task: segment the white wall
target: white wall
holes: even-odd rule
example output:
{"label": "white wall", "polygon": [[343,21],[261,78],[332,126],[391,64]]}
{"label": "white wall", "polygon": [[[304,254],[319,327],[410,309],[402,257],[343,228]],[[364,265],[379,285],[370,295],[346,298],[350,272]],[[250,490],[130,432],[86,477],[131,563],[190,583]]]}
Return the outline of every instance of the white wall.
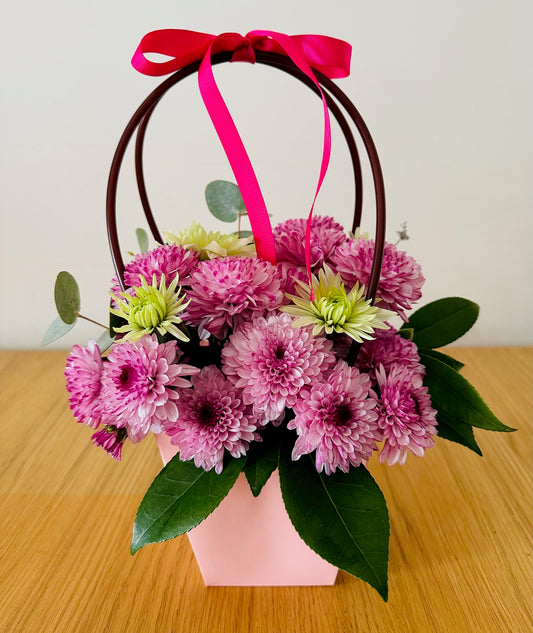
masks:
{"label": "white wall", "polygon": [[[56,272],[69,269],[81,283],[83,313],[97,319],[106,320],[107,286],[112,272],[103,220],[107,174],[116,142],[132,112],[159,80],[136,74],[128,62],[142,34],[158,28],[185,28],[214,33],[262,28],[292,33],[322,33],[348,40],[354,46],[351,77],[337,82],[359,108],[372,132],[381,158],[387,186],[389,240],[394,241],[396,228],[406,219],[411,237],[405,247],[420,262],[427,277],[424,301],[452,294],[469,297],[482,305],[478,327],[461,341],[469,345],[531,344],[532,196],[532,6],[529,0],[368,1],[348,0],[334,2],[271,0],[262,4],[234,0],[197,2],[92,0],[85,2],[23,0],[3,5],[2,20],[0,183],[1,210],[0,293],[0,348],[37,348],[45,329],[56,316],[52,293]],[[244,137],[275,221],[305,214],[314,189],[322,134],[320,104],[307,90],[269,69],[237,64],[217,68],[216,77]],[[233,179],[202,106],[194,81],[187,81],[167,98],[151,126],[147,149],[149,191],[162,228],[178,230],[195,216],[208,223],[202,191],[210,179]],[[352,189],[345,150],[336,136],[330,175],[317,208],[349,223]],[[142,222],[129,168],[119,195],[121,233],[125,250],[136,248],[134,231]],[[100,333],[93,326],[78,325],[57,347],[66,347]],[[366,210],[363,225],[372,228],[372,209]]]}

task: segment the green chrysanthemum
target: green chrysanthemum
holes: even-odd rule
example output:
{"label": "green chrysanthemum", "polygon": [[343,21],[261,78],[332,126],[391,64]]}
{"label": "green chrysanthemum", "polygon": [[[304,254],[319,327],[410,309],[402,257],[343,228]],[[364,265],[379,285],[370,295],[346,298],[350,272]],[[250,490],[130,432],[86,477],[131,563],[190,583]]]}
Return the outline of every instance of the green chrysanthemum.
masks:
{"label": "green chrysanthemum", "polygon": [[191,226],[177,234],[169,232],[164,232],[165,241],[170,244],[174,243],[196,251],[200,254],[200,259],[204,260],[220,257],[234,256],[255,257],[256,253],[253,237],[240,238],[234,234],[222,234],[217,231],[206,231],[196,220]]}
{"label": "green chrysanthemum", "polygon": [[134,287],[134,296],[124,293],[120,293],[120,297],[111,294],[117,303],[118,308],[109,308],[112,313],[126,320],[127,324],[114,330],[125,334],[125,339],[133,341],[140,339],[143,335],[152,333],[156,330],[162,335],[168,333],[180,340],[185,341],[190,340],[176,325],[182,322],[178,314],[187,306],[189,302],[184,303],[186,297],[181,294],[181,287],[177,287],[178,277],[176,276],[167,289],[164,273],[158,285],[155,273],[150,286],[142,275],[141,278],[141,287]]}
{"label": "green chrysanthemum", "polygon": [[379,308],[371,304],[370,300],[365,299],[365,287],[357,283],[347,294],[339,273],[335,274],[327,265],[318,272],[318,277],[312,276],[314,298],[312,301],[309,287],[303,282],[296,280],[296,290],[299,296],[287,295],[294,303],[280,309],[292,316],[298,317],[292,325],[300,327],[313,325],[313,335],[318,335],[324,330],[327,334],[338,333],[348,335],[357,342],[361,342],[365,339],[373,339],[372,335],[376,329],[388,329],[385,320],[394,316],[393,312]]}

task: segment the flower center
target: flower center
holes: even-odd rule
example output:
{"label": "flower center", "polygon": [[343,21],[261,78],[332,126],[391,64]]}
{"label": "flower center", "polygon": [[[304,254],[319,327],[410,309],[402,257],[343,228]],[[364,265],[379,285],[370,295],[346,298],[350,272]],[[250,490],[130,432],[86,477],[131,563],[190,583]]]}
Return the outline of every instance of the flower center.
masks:
{"label": "flower center", "polygon": [[134,377],[134,372],[132,368],[128,366],[123,366],[118,379],[121,387],[124,388],[128,388],[132,384]]}
{"label": "flower center", "polygon": [[201,405],[198,412],[198,419],[201,424],[205,426],[214,426],[217,421],[217,412],[211,404],[206,402]]}
{"label": "flower center", "polygon": [[283,359],[285,354],[285,350],[283,346],[282,345],[278,345],[275,350],[274,354],[276,359],[278,360],[282,360]]}
{"label": "flower center", "polygon": [[[167,315],[167,306],[163,297],[157,292],[142,293],[143,296],[133,298],[131,302],[130,317],[132,321],[142,328],[155,328],[163,322]],[[155,290],[150,288],[148,290]]]}
{"label": "flower center", "polygon": [[317,300],[316,305],[318,311],[321,317],[327,325],[340,325],[344,324],[351,314],[352,306],[348,298],[345,293],[338,289],[331,289],[328,295]]}
{"label": "flower center", "polygon": [[352,412],[350,408],[347,404],[340,404],[336,409],[333,416],[333,421],[336,426],[343,426],[349,422],[352,418]]}

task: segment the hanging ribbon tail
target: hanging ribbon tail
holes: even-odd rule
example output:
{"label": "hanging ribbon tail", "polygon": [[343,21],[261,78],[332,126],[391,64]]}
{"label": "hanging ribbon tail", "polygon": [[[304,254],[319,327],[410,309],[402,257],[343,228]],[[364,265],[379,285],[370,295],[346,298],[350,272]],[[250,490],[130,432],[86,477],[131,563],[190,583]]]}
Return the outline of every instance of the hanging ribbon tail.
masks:
{"label": "hanging ribbon tail", "polygon": [[275,245],[268,212],[254,171],[237,129],[226,105],[219,91],[213,75],[211,64],[211,55],[213,44],[211,44],[201,64],[198,75],[198,82],[202,98],[227,156],[238,184],[248,215],[255,241],[257,256],[274,264],[276,263]]}
{"label": "hanging ribbon tail", "polygon": [[[232,61],[255,61],[254,50],[286,55],[316,85],[322,98],[324,121],[323,151],[318,182],[307,221],[305,241],[306,265],[312,300],[313,296],[311,264],[311,223],[315,204],[328,168],[331,149],[331,131],[329,113],[326,99],[313,68],[330,78],[346,77],[350,71],[351,46],[342,40],[320,35],[299,35],[291,36],[272,31],[256,30],[250,32],[244,37],[236,33],[225,33],[218,36],[184,30],[169,29],[152,32],[143,37],[132,59],[133,66],[140,72],[154,76],[159,76],[174,72],[194,62],[201,60],[198,76],[200,91],[211,119],[228,158],[245,203],[255,240],[258,256],[275,264],[275,245],[267,209],[254,171],[237,129],[216,84],[211,67],[211,55],[221,52],[233,52]],[[145,55],[155,53],[171,58],[164,61],[150,61]]]}

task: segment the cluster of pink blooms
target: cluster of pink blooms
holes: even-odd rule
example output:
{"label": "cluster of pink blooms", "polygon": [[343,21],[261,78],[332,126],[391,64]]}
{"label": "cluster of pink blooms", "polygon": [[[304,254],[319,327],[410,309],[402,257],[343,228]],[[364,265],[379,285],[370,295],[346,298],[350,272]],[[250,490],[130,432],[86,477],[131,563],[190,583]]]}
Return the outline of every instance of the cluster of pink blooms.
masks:
{"label": "cluster of pink blooms", "polygon": [[[313,334],[313,327],[294,327],[294,318],[279,310],[290,301],[285,293],[294,293],[294,278],[306,282],[304,240],[306,224],[303,220],[288,220],[274,229],[277,266],[254,257],[232,256],[202,259],[196,251],[183,245],[163,245],[135,257],[126,267],[124,278],[131,294],[143,279],[171,282],[177,275],[187,302],[181,314],[183,329],[191,336],[189,343],[151,333],[133,340],[118,337],[104,356],[93,340],[85,347],[75,346],[68,358],[65,371],[72,412],[77,420],[96,430],[91,439],[118,460],[125,441],[139,442],[150,433],[166,433],[178,448],[181,460],[193,460],[198,467],[222,472],[225,458],[245,455],[267,425],[285,425],[294,432],[293,459],[313,453],[317,469],[328,474],[364,464],[378,450],[381,462],[403,463],[409,452],[419,456],[433,444],[437,419],[423,380],[425,372],[415,345],[392,327],[374,332],[373,338],[361,344],[354,366],[347,364],[345,354],[351,341],[346,334]],[[347,237],[342,227],[329,217],[316,217],[312,226],[311,266],[315,274],[325,265],[340,275],[347,288],[368,283],[375,244],[369,239]],[[391,244],[386,245],[377,297],[378,305],[393,312],[406,322],[406,313],[420,297],[424,280],[418,263]]]}

